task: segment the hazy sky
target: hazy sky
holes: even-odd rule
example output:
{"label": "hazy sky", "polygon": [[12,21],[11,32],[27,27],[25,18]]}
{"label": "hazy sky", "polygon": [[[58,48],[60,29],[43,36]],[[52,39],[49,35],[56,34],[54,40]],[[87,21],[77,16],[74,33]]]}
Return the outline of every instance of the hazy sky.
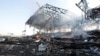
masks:
{"label": "hazy sky", "polygon": [[[61,8],[67,9],[78,15],[81,15],[81,10],[75,6],[75,3],[77,3],[81,0],[0,0],[0,33],[5,34],[3,33],[7,34],[7,33],[22,34],[20,33],[24,30],[25,26],[25,22],[29,19],[30,16],[34,14],[34,12],[40,7],[35,3],[38,2],[40,6],[41,6],[47,3]],[[90,7],[94,7],[98,5],[100,5],[99,2],[100,4],[100,0],[94,0],[96,1],[90,0],[88,0],[88,3]],[[27,33],[31,32],[29,33],[32,33],[32,31],[28,29],[26,30],[30,31]]]}

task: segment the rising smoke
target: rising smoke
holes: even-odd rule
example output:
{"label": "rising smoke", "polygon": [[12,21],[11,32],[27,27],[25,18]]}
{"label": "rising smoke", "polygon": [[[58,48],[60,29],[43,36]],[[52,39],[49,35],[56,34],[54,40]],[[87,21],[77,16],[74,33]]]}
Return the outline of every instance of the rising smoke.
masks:
{"label": "rising smoke", "polygon": [[[81,37],[86,39],[88,37],[88,33],[87,35],[86,31],[84,31],[84,27],[88,25],[92,25],[91,24],[96,22],[93,20],[86,20],[84,17],[80,16],[80,17],[67,10],[65,14],[50,10],[50,8],[49,10],[47,6],[46,9],[44,5],[44,7],[42,7],[31,17],[29,18],[33,20],[29,20],[33,22],[30,24],[29,22],[30,25],[35,27],[39,29],[47,30],[51,31],[52,30],[56,30],[60,28],[64,29],[63,28],[65,29],[65,26],[67,30],[67,26],[69,28],[71,28],[72,36],[73,37],[77,36],[81,36]],[[51,7],[53,7],[52,5]]]}

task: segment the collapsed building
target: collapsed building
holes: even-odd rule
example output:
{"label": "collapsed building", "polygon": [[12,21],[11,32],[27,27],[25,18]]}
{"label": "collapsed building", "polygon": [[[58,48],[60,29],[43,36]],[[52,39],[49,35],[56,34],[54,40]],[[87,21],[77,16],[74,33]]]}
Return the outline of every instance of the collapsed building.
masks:
{"label": "collapsed building", "polygon": [[[49,4],[46,4],[39,8],[35,13],[35,14],[30,17],[25,24],[36,28],[40,30],[40,32],[35,35],[30,36],[26,36],[22,38],[17,38],[10,40],[8,40],[0,41],[1,46],[2,45],[4,45],[0,50],[0,55],[11,56],[11,55],[14,56],[62,56],[60,55],[67,56],[100,56],[100,37],[100,31],[99,29],[95,30],[92,30],[88,31],[84,29],[86,25],[92,24],[90,25],[97,23],[97,20],[99,23],[100,15],[100,7],[97,7],[90,10],[87,9],[87,5],[85,0],[81,0],[78,4],[75,4],[85,13],[84,20],[77,18],[77,15],[68,10],[56,7]],[[85,8],[80,6],[81,2],[83,4],[85,4]],[[3,44],[6,44],[6,47],[5,45]]]}

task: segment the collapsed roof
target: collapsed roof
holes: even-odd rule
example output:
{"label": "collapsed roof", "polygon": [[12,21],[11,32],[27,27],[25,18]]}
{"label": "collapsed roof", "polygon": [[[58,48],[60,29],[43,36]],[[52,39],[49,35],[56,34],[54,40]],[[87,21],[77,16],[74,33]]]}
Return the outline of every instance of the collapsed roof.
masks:
{"label": "collapsed roof", "polygon": [[34,15],[31,16],[26,23],[27,24],[34,27],[38,29],[49,30],[58,29],[59,28],[63,28],[68,26],[70,21],[71,20],[75,19],[75,17],[76,15],[69,11],[64,9],[60,8],[47,4],[44,5],[37,10]]}

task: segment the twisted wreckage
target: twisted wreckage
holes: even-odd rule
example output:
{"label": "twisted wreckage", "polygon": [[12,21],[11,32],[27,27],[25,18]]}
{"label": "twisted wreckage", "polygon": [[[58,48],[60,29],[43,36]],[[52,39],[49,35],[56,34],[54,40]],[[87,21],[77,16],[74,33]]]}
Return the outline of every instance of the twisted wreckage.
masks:
{"label": "twisted wreckage", "polygon": [[[71,12],[67,10],[63,9],[47,4],[46,4],[38,9],[35,14],[30,17],[26,23],[26,24],[36,28],[40,30],[40,32],[34,35],[30,36],[26,36],[22,38],[15,38],[11,40],[12,39],[5,38],[5,40],[1,41],[0,42],[0,55],[9,56],[9,55],[12,56],[62,56],[60,55],[67,56],[100,56],[100,32],[99,27],[100,11],[100,6],[95,8],[88,9],[88,6],[86,0],[81,0],[80,2],[75,5],[84,12],[84,16],[81,20],[80,17],[78,20],[77,15],[76,15]],[[90,26],[92,25],[97,25],[98,30],[92,30],[88,31],[86,30],[86,26]],[[70,29],[70,32],[67,32],[68,29]],[[62,30],[64,31],[59,31]]]}

